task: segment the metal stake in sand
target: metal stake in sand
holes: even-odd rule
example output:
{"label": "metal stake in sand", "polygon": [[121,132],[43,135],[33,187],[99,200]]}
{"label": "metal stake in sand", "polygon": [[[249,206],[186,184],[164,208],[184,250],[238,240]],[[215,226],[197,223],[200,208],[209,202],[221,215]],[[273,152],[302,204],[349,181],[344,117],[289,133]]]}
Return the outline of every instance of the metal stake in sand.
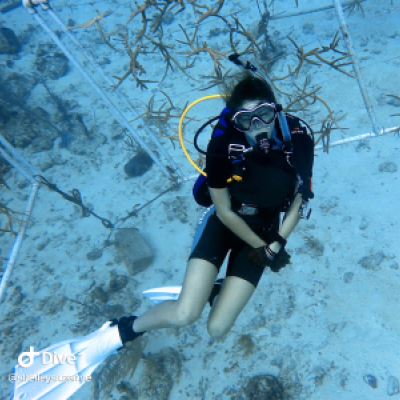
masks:
{"label": "metal stake in sand", "polygon": [[368,92],[364,84],[358,64],[358,61],[355,52],[347,26],[344,15],[342,6],[340,0],[335,0],[335,5],[338,16],[340,22],[342,33],[347,45],[348,52],[350,56],[353,63],[353,67],[355,75],[357,79],[359,86],[370,120],[373,130],[376,135],[379,135],[383,133],[383,129],[380,128],[377,122],[370,99]]}
{"label": "metal stake in sand", "polygon": [[[84,78],[108,106],[110,110],[121,125],[125,127],[134,138],[137,143],[145,150],[167,178],[170,178],[170,174],[152,151],[140,137],[136,133],[130,125],[129,122],[120,111],[110,100],[106,94],[92,79],[70,52],[65,47],[55,34],[38,14],[31,4],[26,8],[36,21],[50,37],[65,55],[73,64]],[[43,7],[50,6],[46,4],[42,4]],[[23,0],[24,5],[27,0]],[[37,1],[34,0],[35,5]]]}

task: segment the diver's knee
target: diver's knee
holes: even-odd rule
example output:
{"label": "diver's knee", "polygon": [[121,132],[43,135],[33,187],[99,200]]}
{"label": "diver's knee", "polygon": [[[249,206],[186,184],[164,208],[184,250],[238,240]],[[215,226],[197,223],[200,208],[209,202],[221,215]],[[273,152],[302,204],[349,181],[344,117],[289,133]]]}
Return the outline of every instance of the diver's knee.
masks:
{"label": "diver's knee", "polygon": [[180,310],[178,309],[176,321],[177,326],[182,327],[186,327],[186,326],[194,324],[199,318],[201,314],[200,312],[200,314],[192,310]]}
{"label": "diver's knee", "polygon": [[213,323],[209,321],[207,325],[207,331],[210,336],[214,339],[220,339],[230,331],[231,327],[222,326],[221,324]]}

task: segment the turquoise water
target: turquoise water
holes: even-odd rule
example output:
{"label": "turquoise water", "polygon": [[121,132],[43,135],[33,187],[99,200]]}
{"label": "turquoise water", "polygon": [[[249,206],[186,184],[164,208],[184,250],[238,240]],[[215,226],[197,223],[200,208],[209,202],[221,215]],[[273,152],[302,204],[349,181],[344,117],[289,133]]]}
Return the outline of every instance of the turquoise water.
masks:
{"label": "turquoise water", "polygon": [[[8,282],[1,307],[1,368],[0,399],[9,399],[14,388],[9,378],[20,354],[33,346],[36,350],[95,331],[108,319],[145,313],[153,304],[141,293],[150,288],[181,285],[197,224],[204,210],[194,202],[191,193],[196,171],[183,154],[178,138],[178,120],[187,105],[203,96],[221,93],[217,81],[240,70],[226,58],[232,53],[231,35],[236,50],[244,53],[240,58],[264,69],[285,109],[311,123],[317,138],[330,125],[330,149],[316,149],[311,220],[301,221],[289,238],[287,248],[293,263],[278,274],[266,270],[258,288],[224,339],[214,340],[207,334],[208,304],[197,322],[189,327],[153,330],[101,364],[88,382],[73,395],[72,399],[276,399],[280,390],[287,399],[387,399],[396,393],[400,367],[397,347],[399,298],[398,198],[398,163],[399,137],[392,132],[377,138],[364,137],[336,147],[333,142],[373,132],[372,122],[351,64],[334,68],[328,64],[348,53],[334,6],[318,11],[332,2],[277,1],[268,4],[269,18],[263,2],[224,1],[218,17],[203,18],[207,10],[183,0],[184,6],[160,3],[146,8],[146,34],[142,38],[143,15],[134,11],[141,6],[124,0],[87,4],[74,0],[52,2],[52,9],[88,51],[137,113],[133,113],[43,10],[38,12],[93,80],[101,87],[160,163],[151,162],[140,150],[141,146],[32,17],[20,6],[0,13],[0,132],[37,171],[70,197],[75,187],[74,203],[41,185],[17,261]],[[400,8],[399,0],[365,1],[344,13],[367,94],[379,128],[399,127],[399,78],[400,54],[398,23]],[[30,183],[0,157],[0,230],[1,273],[5,269],[30,193]],[[194,105],[184,121],[184,143],[193,161],[202,162],[192,143],[195,130],[225,107],[221,98],[213,98]],[[179,169],[170,181],[170,156]],[[207,146],[210,129],[199,138],[201,147]],[[132,263],[139,249],[144,260],[141,265]],[[173,186],[176,176],[192,178]],[[212,13],[218,2],[203,3]],[[160,142],[163,151],[149,139],[150,133]],[[124,168],[136,156],[134,168]],[[134,73],[121,80],[131,67]],[[100,29],[93,19],[100,15]],[[136,51],[136,65],[129,64]],[[349,63],[348,57],[333,64]]]}

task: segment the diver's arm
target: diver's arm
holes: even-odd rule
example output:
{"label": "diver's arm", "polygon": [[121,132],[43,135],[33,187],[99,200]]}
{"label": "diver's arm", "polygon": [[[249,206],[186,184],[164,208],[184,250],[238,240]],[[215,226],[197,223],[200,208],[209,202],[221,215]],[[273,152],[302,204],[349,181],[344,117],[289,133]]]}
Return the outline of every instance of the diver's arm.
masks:
{"label": "diver's arm", "polygon": [[[286,216],[279,231],[280,236],[287,239],[298,223],[300,219],[299,210],[301,203],[302,199],[300,194],[297,195],[286,214]],[[276,253],[278,253],[281,248],[281,246],[278,242],[274,242],[269,245],[270,249]]]}
{"label": "diver's arm", "polygon": [[264,246],[267,244],[255,233],[252,230],[241,217],[232,211],[231,206],[231,202],[228,190],[227,188],[215,189],[217,188],[209,188],[210,194],[216,209],[216,213],[221,222],[240,238],[252,247],[257,248]]}

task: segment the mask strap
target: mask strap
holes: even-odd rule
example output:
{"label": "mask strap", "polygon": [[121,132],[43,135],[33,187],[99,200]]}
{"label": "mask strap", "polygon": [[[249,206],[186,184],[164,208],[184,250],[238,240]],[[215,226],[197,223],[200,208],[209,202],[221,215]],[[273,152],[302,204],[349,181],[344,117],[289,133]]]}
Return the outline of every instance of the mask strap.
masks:
{"label": "mask strap", "polygon": [[279,104],[276,105],[278,117],[281,128],[284,141],[285,142],[291,141],[291,136],[289,130],[289,128],[287,122],[282,106]]}

